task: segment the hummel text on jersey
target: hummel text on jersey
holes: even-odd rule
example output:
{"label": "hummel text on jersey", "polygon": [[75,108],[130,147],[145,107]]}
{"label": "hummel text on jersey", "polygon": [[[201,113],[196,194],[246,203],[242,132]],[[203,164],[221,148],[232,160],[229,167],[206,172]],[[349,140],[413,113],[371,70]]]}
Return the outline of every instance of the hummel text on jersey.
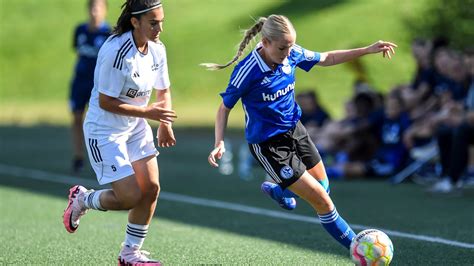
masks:
{"label": "hummel text on jersey", "polygon": [[270,94],[262,93],[263,101],[274,101],[278,98],[282,96],[287,94],[289,91],[294,90],[295,85],[294,81],[293,83],[289,84],[286,88],[279,90],[275,93],[274,94]]}
{"label": "hummel text on jersey", "polygon": [[159,64],[154,64],[151,66],[151,70],[154,71],[158,70],[159,66]]}

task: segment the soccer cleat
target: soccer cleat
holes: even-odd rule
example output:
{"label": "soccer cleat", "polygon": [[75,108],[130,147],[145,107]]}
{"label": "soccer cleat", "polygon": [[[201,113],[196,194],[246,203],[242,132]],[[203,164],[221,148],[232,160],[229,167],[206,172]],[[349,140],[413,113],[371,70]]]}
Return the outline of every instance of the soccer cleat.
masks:
{"label": "soccer cleat", "polygon": [[279,204],[280,207],[287,210],[292,210],[296,208],[296,201],[294,197],[283,197],[283,193],[279,185],[276,184],[271,182],[266,181],[262,183],[261,188],[262,192],[266,194]]}
{"label": "soccer cleat", "polygon": [[85,187],[78,185],[74,185],[70,190],[69,197],[69,201],[67,207],[64,212],[63,217],[63,222],[66,229],[69,233],[73,233],[78,229],[80,218],[89,210],[83,205],[85,193],[87,191]]}
{"label": "soccer cleat", "polygon": [[118,265],[121,266],[161,266],[161,262],[148,258],[150,254],[149,252],[142,250],[141,250],[137,247],[130,247],[124,244],[118,258]]}

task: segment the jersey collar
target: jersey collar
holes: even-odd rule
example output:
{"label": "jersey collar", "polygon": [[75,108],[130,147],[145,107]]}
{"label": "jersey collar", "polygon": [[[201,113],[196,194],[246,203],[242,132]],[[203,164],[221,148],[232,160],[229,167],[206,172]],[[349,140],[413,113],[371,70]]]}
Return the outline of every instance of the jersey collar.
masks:
{"label": "jersey collar", "polygon": [[252,52],[252,55],[257,62],[257,64],[259,67],[262,73],[268,72],[272,71],[271,70],[268,66],[263,60],[259,53],[258,54],[258,49],[262,47],[262,43],[260,41]]}

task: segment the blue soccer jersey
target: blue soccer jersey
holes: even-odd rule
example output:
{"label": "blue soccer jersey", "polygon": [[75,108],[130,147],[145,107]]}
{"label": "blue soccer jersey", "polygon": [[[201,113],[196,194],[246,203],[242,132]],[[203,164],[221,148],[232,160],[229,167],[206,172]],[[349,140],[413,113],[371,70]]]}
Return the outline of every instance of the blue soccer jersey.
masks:
{"label": "blue soccer jersey", "polygon": [[111,32],[111,29],[109,25],[103,22],[96,31],[91,32],[87,23],[85,23],[78,26],[75,31],[74,38],[74,48],[78,55],[78,59],[75,70],[77,76],[85,78],[93,78],[93,75],[99,50],[102,45],[109,36]]}
{"label": "blue soccer jersey", "polygon": [[240,98],[245,114],[245,128],[246,138],[248,142],[253,144],[260,143],[276,135],[287,132],[295,126],[301,116],[301,110],[295,100],[294,88],[295,86],[295,72],[296,66],[308,72],[320,59],[320,53],[307,50],[297,45],[293,46],[289,55],[282,64],[278,65],[273,72],[266,64],[257,51],[261,48],[260,42],[255,49],[236,66],[231,76],[229,84],[225,92],[221,93],[224,105],[228,108],[233,108]]}

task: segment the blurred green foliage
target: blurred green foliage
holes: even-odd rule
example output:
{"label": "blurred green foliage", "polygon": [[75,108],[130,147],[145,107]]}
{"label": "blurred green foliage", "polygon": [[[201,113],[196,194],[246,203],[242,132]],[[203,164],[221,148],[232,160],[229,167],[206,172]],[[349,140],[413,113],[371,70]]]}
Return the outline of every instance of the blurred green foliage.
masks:
{"label": "blurred green foliage", "polygon": [[[213,125],[216,110],[220,100],[219,93],[226,88],[232,67],[219,71],[207,71],[198,64],[205,62],[223,63],[231,59],[242,36],[241,31],[251,26],[256,18],[274,13],[288,16],[298,32],[297,43],[306,48],[317,51],[352,48],[367,45],[380,39],[392,41],[398,44],[397,54],[391,61],[378,56],[366,56],[361,59],[358,66],[348,64],[325,68],[317,67],[309,73],[302,71],[297,72],[296,91],[315,90],[323,104],[334,117],[342,117],[344,103],[352,93],[353,82],[362,76],[376,89],[383,92],[398,84],[410,82],[415,69],[415,63],[411,54],[410,43],[412,39],[411,30],[405,22],[409,18],[420,16],[420,12],[437,0],[333,0],[306,1],[302,0],[267,0],[263,1],[245,0],[163,0],[166,20],[162,39],[167,48],[174,107],[178,113],[177,125]],[[69,86],[76,58],[72,46],[72,35],[74,27],[87,19],[86,0],[0,0],[0,124],[19,123],[68,123],[70,118],[68,107]],[[109,0],[108,22],[113,25],[118,17],[123,0]],[[242,126],[243,113],[237,105],[230,118],[230,125]]]}
{"label": "blurred green foliage", "polygon": [[411,33],[414,38],[433,38],[442,37],[450,40],[450,45],[455,48],[462,50],[474,47],[474,0],[432,0],[426,5],[419,6],[420,8],[418,12],[414,12],[407,20]]}

